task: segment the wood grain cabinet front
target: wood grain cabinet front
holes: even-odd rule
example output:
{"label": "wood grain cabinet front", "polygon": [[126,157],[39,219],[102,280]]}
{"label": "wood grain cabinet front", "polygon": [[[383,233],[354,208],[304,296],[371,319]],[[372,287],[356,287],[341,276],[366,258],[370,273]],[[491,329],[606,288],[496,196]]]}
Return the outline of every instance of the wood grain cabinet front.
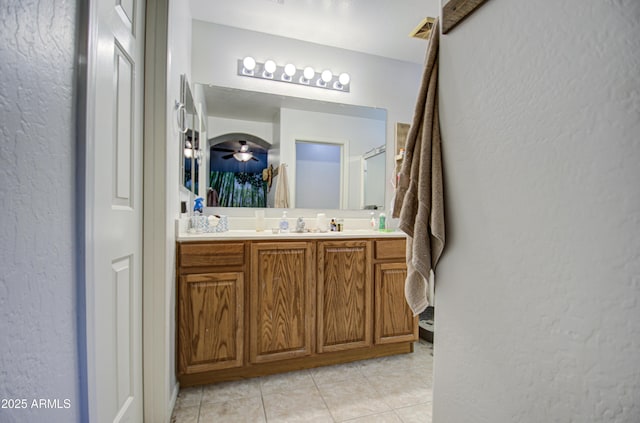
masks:
{"label": "wood grain cabinet front", "polygon": [[271,242],[259,243],[251,243],[251,274],[249,319],[250,329],[249,343],[250,347],[250,362],[261,363],[289,359],[311,355],[313,345],[315,313],[314,295],[315,291],[314,262],[314,244],[310,242]]}
{"label": "wood grain cabinet front", "polygon": [[405,300],[404,287],[407,274],[406,261],[406,239],[401,239],[375,240],[375,273],[374,277],[375,289],[375,331],[374,340],[375,344],[387,344],[418,340],[418,318],[413,316],[412,311]]}
{"label": "wood grain cabinet front", "polygon": [[178,378],[183,387],[239,379],[413,351],[413,341],[417,339],[417,322],[404,301],[405,259],[405,239],[371,239],[344,239],[256,240],[193,241],[177,243],[177,356]]}
{"label": "wood grain cabinet front", "polygon": [[179,374],[190,374],[243,366],[243,343],[244,277],[242,272],[225,272],[220,273],[188,274],[180,277],[178,329],[179,339],[178,360]]}
{"label": "wood grain cabinet front", "polygon": [[318,332],[317,347],[319,353],[345,350],[370,346],[372,342],[372,312],[371,247],[370,241],[362,240],[347,240],[343,241],[318,241],[318,290],[317,294],[318,310],[318,318],[317,327]]}
{"label": "wood grain cabinet front", "polygon": [[407,272],[405,263],[380,263],[375,265],[375,344],[393,343],[405,341],[416,341],[418,337],[418,318],[414,316],[405,299],[404,288]]}

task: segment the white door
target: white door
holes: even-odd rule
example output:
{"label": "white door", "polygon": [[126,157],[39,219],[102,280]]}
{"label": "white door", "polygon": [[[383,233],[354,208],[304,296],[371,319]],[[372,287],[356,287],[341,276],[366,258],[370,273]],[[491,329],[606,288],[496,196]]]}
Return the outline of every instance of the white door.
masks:
{"label": "white door", "polygon": [[85,227],[86,233],[86,309],[88,414],[91,422],[142,422],[142,172],[143,85],[144,43],[144,0],[97,0],[90,2],[88,62]]}

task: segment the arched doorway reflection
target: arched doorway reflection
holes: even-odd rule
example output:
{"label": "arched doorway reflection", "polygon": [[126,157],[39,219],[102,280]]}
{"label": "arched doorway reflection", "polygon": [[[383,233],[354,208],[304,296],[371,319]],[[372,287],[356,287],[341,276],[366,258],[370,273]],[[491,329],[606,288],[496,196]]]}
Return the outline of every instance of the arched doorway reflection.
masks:
{"label": "arched doorway reflection", "polygon": [[209,179],[207,193],[207,206],[232,207],[267,207],[267,183],[263,179],[262,174],[268,163],[268,152],[270,144],[262,138],[246,133],[228,133],[210,139],[210,160]]}

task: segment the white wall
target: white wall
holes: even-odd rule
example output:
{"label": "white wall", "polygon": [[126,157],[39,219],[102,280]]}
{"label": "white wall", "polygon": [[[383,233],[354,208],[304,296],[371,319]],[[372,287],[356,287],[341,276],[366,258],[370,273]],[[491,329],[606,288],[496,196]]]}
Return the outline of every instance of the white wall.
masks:
{"label": "white wall", "polygon": [[[422,70],[420,65],[380,57],[261,33],[248,31],[195,20],[193,24],[193,78],[195,82],[254,91],[348,104],[383,108],[387,110],[387,121],[386,130],[388,151],[394,151],[394,122],[411,122]],[[237,76],[237,60],[250,55],[261,61],[271,58],[280,64],[289,61],[298,64],[304,64],[319,69],[330,68],[334,73],[347,72],[351,75],[350,93],[309,88],[304,86],[285,84]],[[387,169],[393,169],[393,158],[390,154],[387,158]],[[391,200],[391,185],[387,189],[387,199]]]}
{"label": "white wall", "polygon": [[314,112],[309,112],[283,108],[280,113],[281,149],[280,160],[288,165],[291,204],[295,204],[296,180],[290,176],[296,174],[295,145],[296,140],[321,142],[346,143],[347,147],[348,166],[347,171],[348,193],[358,195],[349,195],[348,201],[345,208],[352,209],[360,208],[361,197],[360,199],[362,177],[360,157],[366,152],[385,143],[385,122],[379,120]]}
{"label": "white wall", "polygon": [[638,422],[640,418],[640,143],[640,1],[585,2],[578,0],[533,2],[525,0],[491,0],[457,28],[442,37],[440,49],[440,96],[447,217],[447,248],[437,272],[434,395],[434,422],[532,422]]}
{"label": "white wall", "polygon": [[273,143],[274,123],[270,122],[246,121],[248,120],[232,119],[210,116],[208,118],[208,128],[210,128],[208,135],[209,139],[229,133],[241,132],[257,136],[270,143]]}
{"label": "white wall", "polygon": [[174,106],[174,101],[180,99],[180,75],[185,73],[192,86],[191,67],[191,15],[188,2],[177,0],[171,0],[169,6],[168,51],[167,76],[167,97],[169,101],[167,107],[167,152],[166,175],[167,199],[166,256],[165,271],[167,276],[165,281],[167,305],[165,322],[157,322],[164,325],[168,332],[166,349],[169,353],[168,357],[167,370],[170,374],[170,386],[166,388],[171,390],[171,395],[175,395],[177,379],[175,372],[176,356],[175,358],[176,322],[175,309],[176,305],[175,274],[175,220],[180,214],[180,201],[189,200],[188,211],[192,208],[191,199],[180,190],[180,162],[183,153],[181,146]]}
{"label": "white wall", "polygon": [[[82,402],[77,346],[85,340],[78,338],[78,291],[77,268],[80,249],[76,239],[76,183],[75,82],[74,75],[77,16],[76,3],[59,1],[41,2],[37,5],[17,0],[7,0],[0,7],[2,42],[0,46],[0,215],[0,355],[0,399],[27,399],[28,409],[0,408],[0,422],[48,421],[53,422],[69,422],[80,421]],[[56,410],[31,408],[31,400],[40,398],[70,400],[69,408]]]}
{"label": "white wall", "polygon": [[341,175],[342,171],[341,160],[341,147],[338,145],[319,143],[296,142],[295,146],[296,156],[296,168],[295,179],[296,183],[295,206],[299,208],[324,208],[339,209],[341,197]]}

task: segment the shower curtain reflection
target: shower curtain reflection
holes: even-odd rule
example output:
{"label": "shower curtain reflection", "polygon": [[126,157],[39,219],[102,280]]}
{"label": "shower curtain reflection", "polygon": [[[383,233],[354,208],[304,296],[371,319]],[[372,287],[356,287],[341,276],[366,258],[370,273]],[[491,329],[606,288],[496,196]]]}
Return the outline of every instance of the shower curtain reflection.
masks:
{"label": "shower curtain reflection", "polygon": [[266,182],[262,180],[262,173],[233,172],[211,171],[209,186],[218,192],[218,205],[222,207],[266,207],[267,189]]}

